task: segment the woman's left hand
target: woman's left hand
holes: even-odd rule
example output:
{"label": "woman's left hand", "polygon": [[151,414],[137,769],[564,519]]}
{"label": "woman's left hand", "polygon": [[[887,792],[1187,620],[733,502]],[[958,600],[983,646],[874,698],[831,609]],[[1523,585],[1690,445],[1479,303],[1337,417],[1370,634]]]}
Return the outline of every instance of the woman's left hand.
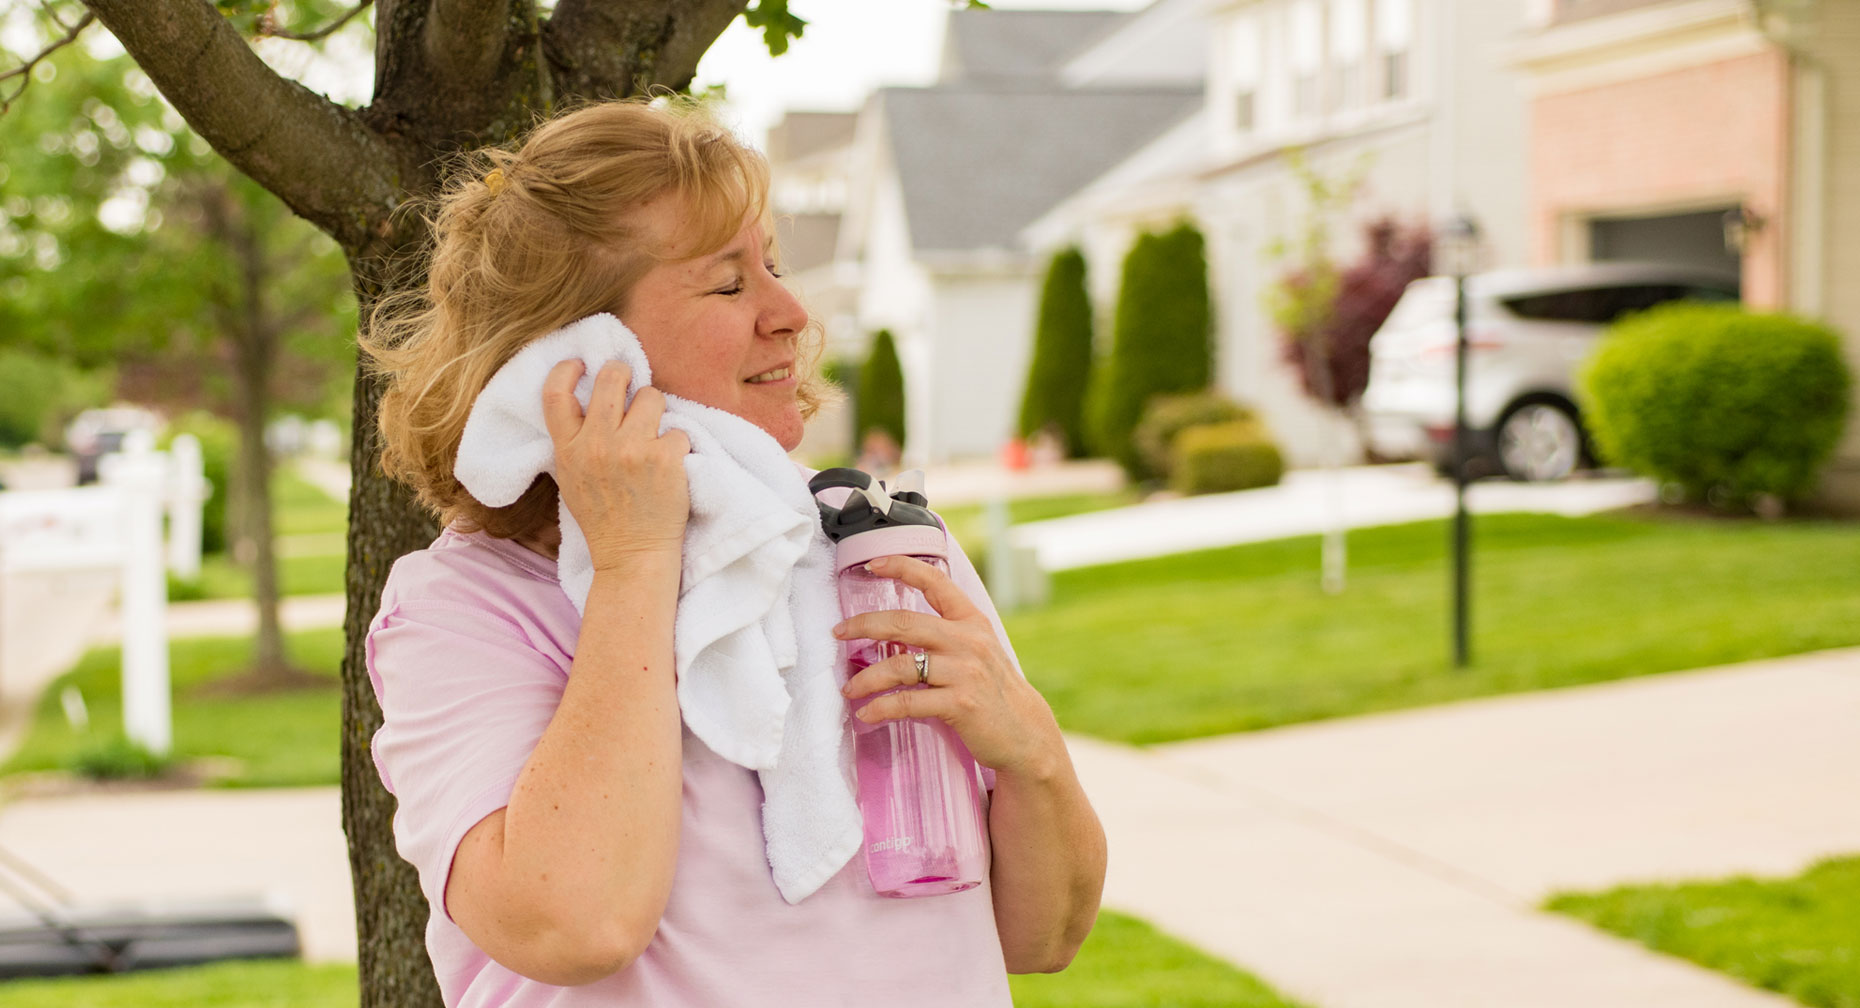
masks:
{"label": "woman's left hand", "polygon": [[869,724],[904,718],[937,718],[951,726],[978,763],[1004,773],[1035,768],[1065,750],[1063,739],[1049,706],[1009,660],[990,620],[947,575],[929,564],[909,557],[893,556],[873,560],[867,569],[880,576],[894,578],[921,591],[937,615],[901,610],[871,612],[848,618],[833,629],[836,638],[889,641],[904,645],[909,651],[873,664],[850,679],[841,692],[852,701],[919,682],[915,652],[927,654],[928,689],[906,689],[870,700],[855,715]]}

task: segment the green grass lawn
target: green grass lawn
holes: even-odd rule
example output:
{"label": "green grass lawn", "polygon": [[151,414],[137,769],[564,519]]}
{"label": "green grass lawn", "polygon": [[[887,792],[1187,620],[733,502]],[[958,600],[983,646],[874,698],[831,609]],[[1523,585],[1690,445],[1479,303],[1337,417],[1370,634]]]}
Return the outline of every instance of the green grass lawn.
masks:
{"label": "green grass lawn", "polygon": [[333,497],[305,479],[288,463],[277,468],[272,481],[275,534],[282,536],[347,533],[347,502]]}
{"label": "green grass lawn", "polygon": [[[176,758],[229,757],[237,762],[223,784],[231,786],[289,786],[335,784],[339,779],[340,696],[337,676],[342,650],[342,630],[332,628],[287,635],[287,652],[298,666],[327,675],[329,687],[264,695],[227,697],[202,694],[203,686],[241,670],[250,657],[250,640],[239,638],[184,639],[172,642],[170,653],[174,752]],[[0,774],[69,768],[80,753],[98,748],[121,731],[120,651],[113,647],[93,649],[43,695],[29,732],[19,751],[0,768]],[[90,728],[81,734],[73,730],[64,715],[60,697],[66,685],[76,685],[89,712]]]}
{"label": "green grass lawn", "polygon": [[[1141,502],[1142,496],[1138,491],[1129,489],[1112,493],[1071,494],[1008,500],[1009,525],[1021,524],[1088,512],[1128,506]],[[979,553],[987,544],[987,505],[978,503],[939,508],[932,499],[932,507],[943,520],[953,536],[969,551]]]}
{"label": "green grass lawn", "polygon": [[[1023,663],[1070,730],[1142,744],[1469,697],[1584,683],[1860,643],[1860,526],[1823,522],[1759,523],[1628,517],[1571,519],[1517,515],[1482,517],[1477,524],[1474,667],[1458,672],[1448,665],[1444,523],[1435,522],[1352,533],[1350,587],[1339,597],[1319,590],[1315,539],[1274,542],[1059,573],[1050,606],[1009,616],[1009,629]],[[329,691],[239,698],[201,697],[199,685],[240,668],[247,644],[233,640],[174,642],[176,748],[182,756],[228,755],[245,762],[236,784],[267,785],[336,782],[338,630],[291,635],[293,660],[332,679]],[[118,729],[118,658],[109,649],[90,652],[71,676],[92,709],[92,736],[80,741],[65,724],[55,688],[47,692],[24,748],[3,770],[56,768]]]}
{"label": "green grass lawn", "polygon": [[[274,530],[278,557],[280,590],[283,595],[338,594],[344,591],[345,537],[347,526],[347,503],[329,496],[286,464],[277,468],[272,480]],[[222,553],[203,557],[201,576],[193,583],[171,585],[171,594],[176,600],[248,598],[253,594],[251,574]]]}
{"label": "green grass lawn", "polygon": [[1297,1008],[1298,1004],[1280,996],[1256,978],[1160,932],[1141,920],[1105,910],[1073,963],[1062,973],[1015,976],[1010,979],[1016,1008]]}
{"label": "green grass lawn", "polygon": [[1070,730],[1137,743],[1159,742],[1484,695],[1571,685],[1860,643],[1860,525],[1850,523],[1725,521],[1666,516],[1610,516],[1574,519],[1532,515],[1494,515],[1475,520],[1472,668],[1454,671],[1449,656],[1447,525],[1434,522],[1352,532],[1348,590],[1333,598],[1319,589],[1317,538],[1270,542],[1057,573],[1049,606],[1008,616],[1008,628],[1024,667]]}
{"label": "green grass lawn", "polygon": [[1566,913],[1665,953],[1682,957],[1817,1008],[1860,1008],[1860,856],[1824,861],[1798,876],[1781,879],[1734,878],[1726,881],[1625,887],[1601,893],[1561,895],[1548,902],[1549,909]]}
{"label": "green grass lawn", "polygon": [[[278,573],[280,592],[284,596],[298,595],[341,594],[345,589],[345,558],[342,545],[338,543],[333,551],[291,555],[282,551],[288,540],[279,541]],[[200,578],[196,583],[172,591],[175,601],[189,601],[199,599],[247,598],[253,597],[253,580],[250,572],[237,566],[224,554],[216,554],[203,558]]]}
{"label": "green grass lawn", "polygon": [[[1064,973],[1011,978],[1016,1008],[1297,1008],[1248,975],[1168,937],[1134,919],[1106,911],[1073,965]],[[311,966],[285,961],[231,963],[123,976],[0,982],[0,1002],[54,1008],[352,1008],[357,1002],[355,967],[340,965]]]}

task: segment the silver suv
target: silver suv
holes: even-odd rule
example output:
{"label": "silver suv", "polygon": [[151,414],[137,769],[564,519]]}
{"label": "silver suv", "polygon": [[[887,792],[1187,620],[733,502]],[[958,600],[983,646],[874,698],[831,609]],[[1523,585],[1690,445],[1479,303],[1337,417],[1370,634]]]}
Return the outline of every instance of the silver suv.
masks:
{"label": "silver suv", "polygon": [[[1467,422],[1473,438],[1467,469],[1473,475],[1496,473],[1527,481],[1562,479],[1592,458],[1573,392],[1574,375],[1606,326],[1625,314],[1674,300],[1735,301],[1739,298],[1737,278],[1673,265],[1596,262],[1577,266],[1498,270],[1468,277],[1468,335]],[[1442,472],[1451,473],[1455,385],[1455,291],[1452,277],[1427,277],[1412,282],[1371,342],[1371,375],[1363,400],[1372,448],[1385,457],[1429,458]]]}

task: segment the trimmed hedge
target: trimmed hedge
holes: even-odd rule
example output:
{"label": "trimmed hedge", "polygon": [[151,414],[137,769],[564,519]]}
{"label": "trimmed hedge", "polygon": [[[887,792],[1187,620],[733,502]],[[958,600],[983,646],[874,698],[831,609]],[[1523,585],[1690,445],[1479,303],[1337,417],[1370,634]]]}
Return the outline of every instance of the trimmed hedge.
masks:
{"label": "trimmed hedge", "polygon": [[1133,434],[1133,442],[1142,467],[1142,477],[1167,482],[1171,478],[1174,466],[1174,441],[1181,432],[1188,428],[1222,423],[1258,421],[1251,410],[1216,392],[1206,391],[1179,395],[1160,396],[1151,400]]}
{"label": "trimmed hedge", "polygon": [[1022,439],[1031,437],[1050,425],[1061,434],[1068,457],[1078,457],[1085,452],[1084,404],[1092,366],[1093,332],[1092,310],[1086,286],[1086,260],[1076,247],[1056,252],[1048,266],[1041,294],[1032,358],[1018,418],[1017,430]]}
{"label": "trimmed hedge", "polygon": [[1848,410],[1852,380],[1841,354],[1839,336],[1823,325],[1780,314],[1753,313],[1732,305],[1674,303],[1630,316],[1614,325],[1580,378],[1585,416],[1600,453],[1609,460],[1684,489],[1689,498],[1724,506],[1749,507],[1763,496],[1798,501],[1813,489],[1819,470],[1837,446]]}
{"label": "trimmed hedge", "polygon": [[1140,478],[1143,466],[1131,436],[1150,400],[1157,395],[1205,389],[1212,378],[1212,303],[1208,283],[1204,237],[1192,224],[1185,222],[1165,233],[1140,234],[1125,260],[1109,358],[1092,383],[1094,392],[1088,406],[1094,451],[1117,460],[1133,478]]}
{"label": "trimmed hedge", "polygon": [[1284,464],[1280,450],[1258,422],[1236,421],[1185,428],[1175,437],[1171,488],[1184,495],[1224,492],[1276,485],[1283,476]]}
{"label": "trimmed hedge", "polygon": [[855,445],[871,430],[877,429],[886,432],[900,448],[905,439],[905,400],[902,372],[893,337],[888,329],[881,329],[874,336],[868,357],[860,371],[855,399]]}

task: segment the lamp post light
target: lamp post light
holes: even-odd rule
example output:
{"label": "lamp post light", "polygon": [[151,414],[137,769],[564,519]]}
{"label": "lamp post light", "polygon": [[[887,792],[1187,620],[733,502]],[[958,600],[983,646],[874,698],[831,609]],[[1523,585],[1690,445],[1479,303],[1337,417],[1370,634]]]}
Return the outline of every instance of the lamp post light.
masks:
{"label": "lamp post light", "polygon": [[1469,216],[1461,214],[1441,228],[1436,245],[1437,264],[1455,278],[1455,402],[1452,463],[1455,487],[1455,510],[1452,531],[1453,572],[1453,613],[1452,636],[1454,667],[1465,668],[1470,662],[1469,636],[1470,632],[1470,518],[1466,505],[1470,440],[1466,419],[1466,387],[1469,344],[1466,287],[1467,276],[1478,266],[1480,235],[1476,222]]}

